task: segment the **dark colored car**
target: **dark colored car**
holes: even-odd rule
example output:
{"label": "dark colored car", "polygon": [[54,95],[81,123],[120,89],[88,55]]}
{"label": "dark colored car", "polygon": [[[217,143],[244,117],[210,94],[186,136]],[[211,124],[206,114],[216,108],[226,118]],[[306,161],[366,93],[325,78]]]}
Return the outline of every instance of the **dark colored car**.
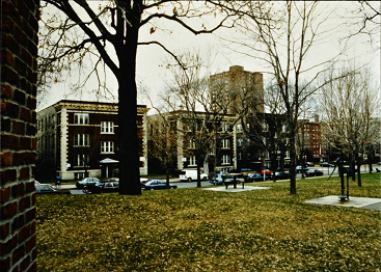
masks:
{"label": "dark colored car", "polygon": [[44,185],[37,185],[36,188],[36,194],[71,194],[70,190],[58,190],[54,189],[49,185],[50,186]]}
{"label": "dark colored car", "polygon": [[323,162],[319,165],[322,167],[333,167],[334,165],[327,162]]}
{"label": "dark colored car", "polygon": [[77,188],[84,188],[86,185],[86,187],[93,186],[99,186],[101,182],[98,178],[91,178],[87,177],[82,180],[77,182],[76,185]]}
{"label": "dark colored car", "polygon": [[[280,172],[275,172],[276,178],[277,179],[286,179],[290,178],[290,174],[283,171],[278,171]],[[272,174],[271,176],[271,180],[273,178]]]}
{"label": "dark colored car", "polygon": [[[166,182],[163,180],[155,179],[151,179],[141,183],[141,190],[155,190],[166,189]],[[169,183],[170,189],[176,189],[178,185],[170,184]]]}
{"label": "dark colored car", "polygon": [[264,176],[262,174],[258,173],[251,173],[253,174],[249,174],[247,180],[249,182],[263,181],[268,179],[266,175],[264,180]]}
{"label": "dark colored car", "polygon": [[312,167],[314,166],[314,163],[310,162],[306,162],[306,165]]}
{"label": "dark colored car", "polygon": [[[302,166],[297,166],[296,169],[296,173],[302,173]],[[303,172],[305,172],[309,170],[309,168],[308,167],[304,167],[303,170]]]}
{"label": "dark colored car", "polygon": [[316,170],[309,170],[305,172],[305,174],[307,177],[316,176],[322,176],[323,174],[323,172],[319,170],[315,169]]}

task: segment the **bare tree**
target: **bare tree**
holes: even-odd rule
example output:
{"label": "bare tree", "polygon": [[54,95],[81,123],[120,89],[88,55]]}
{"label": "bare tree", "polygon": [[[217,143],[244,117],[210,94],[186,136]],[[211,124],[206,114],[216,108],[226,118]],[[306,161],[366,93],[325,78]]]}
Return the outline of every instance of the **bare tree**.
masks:
{"label": "bare tree", "polygon": [[[361,186],[361,178],[360,169],[366,145],[372,144],[376,142],[380,135],[379,126],[379,122],[374,122],[375,115],[379,110],[379,99],[377,89],[373,89],[370,80],[369,74],[364,73],[360,73],[350,69],[350,71],[340,71],[344,76],[342,79],[333,81],[322,89],[322,107],[324,115],[324,132],[323,137],[332,145],[344,155],[348,157],[353,176],[353,180],[355,180],[355,163],[357,163],[358,175],[358,186]],[[338,77],[332,70],[328,77]]]}
{"label": "bare tree", "polygon": [[152,105],[157,112],[157,114],[148,117],[149,135],[149,155],[154,158],[159,160],[161,164],[165,169],[166,173],[166,185],[168,190],[170,188],[169,183],[169,177],[170,171],[176,167],[177,157],[177,144],[179,135],[176,126],[177,121],[175,116],[168,113],[162,108],[155,107]]}
{"label": "bare tree", "polygon": [[208,174],[208,167],[209,159],[212,154],[215,158],[220,147],[218,143],[222,141],[228,142],[231,147],[231,133],[220,126],[229,123],[234,123],[228,117],[234,118],[233,114],[228,115],[228,110],[231,100],[226,98],[224,85],[215,81],[211,82],[210,77],[210,66],[201,57],[197,52],[183,54],[181,58],[182,66],[177,65],[170,67],[173,74],[173,82],[168,83],[169,89],[163,99],[176,115],[178,120],[181,121],[182,127],[178,127],[179,132],[183,141],[185,148],[183,154],[194,157],[197,168],[197,186],[201,188],[200,177],[200,171],[203,165],[205,173]]}
{"label": "bare tree", "polygon": [[[193,2],[169,1],[118,0],[95,4],[82,0],[43,0],[42,12],[46,11],[45,7],[56,7],[55,14],[43,22],[44,26],[41,31],[40,66],[40,86],[49,86],[53,83],[60,80],[60,72],[69,70],[78,74],[78,83],[75,87],[83,88],[88,81],[94,79],[99,82],[97,92],[110,93],[105,82],[110,73],[115,77],[118,84],[120,145],[121,158],[119,163],[120,175],[120,194],[141,195],[139,172],[138,133],[136,122],[137,104],[136,69],[136,61],[137,49],[139,45],[157,45],[176,58],[170,50],[158,41],[139,41],[139,31],[145,26],[151,34],[160,29],[160,21],[170,21],[195,34],[210,33],[223,26],[231,27],[233,22],[228,20],[237,13],[235,12],[219,11],[218,20],[214,20],[214,26],[203,22],[203,17],[209,15],[213,18],[217,11],[209,6],[197,4]],[[88,57],[91,61],[89,70],[83,69],[86,65]],[[86,73],[78,73],[82,70]]]}
{"label": "bare tree", "polygon": [[238,44],[236,51],[259,60],[266,64],[267,72],[272,75],[271,82],[277,85],[277,90],[282,98],[284,104],[289,134],[290,158],[290,173],[291,177],[290,188],[290,194],[296,194],[296,179],[295,166],[296,158],[295,137],[301,105],[317,90],[322,86],[315,84],[320,74],[324,71],[340,56],[341,52],[331,54],[325,58],[318,61],[307,62],[316,47],[321,45],[324,41],[328,41],[328,37],[342,26],[338,24],[328,24],[333,16],[333,9],[329,9],[316,2],[279,2],[275,4],[271,2],[245,2],[245,8],[240,7],[244,3],[225,3],[226,8],[237,9],[237,5],[242,14],[242,18],[237,25],[237,29],[246,36],[246,40],[234,40],[233,45]]}

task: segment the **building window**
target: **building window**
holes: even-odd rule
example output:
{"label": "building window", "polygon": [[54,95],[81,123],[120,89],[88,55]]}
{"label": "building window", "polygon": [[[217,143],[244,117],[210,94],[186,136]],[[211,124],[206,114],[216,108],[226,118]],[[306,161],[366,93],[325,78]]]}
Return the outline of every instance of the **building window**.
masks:
{"label": "building window", "polygon": [[238,160],[242,160],[242,152],[238,152]]}
{"label": "building window", "polygon": [[222,157],[222,164],[230,164],[230,155],[226,154],[225,153]]}
{"label": "building window", "polygon": [[241,124],[238,124],[237,127],[237,132],[239,133],[243,132],[243,129]]}
{"label": "building window", "polygon": [[243,140],[244,139],[240,138],[238,140],[238,146],[241,147],[243,146]]}
{"label": "building window", "polygon": [[76,180],[79,180],[84,178],[85,177],[83,172],[76,172],[78,173],[74,173],[74,176]]}
{"label": "building window", "polygon": [[75,161],[75,166],[83,166],[88,165],[89,161],[89,155],[87,154],[78,154]]}
{"label": "building window", "polygon": [[112,134],[114,133],[113,129],[114,123],[109,121],[102,121],[101,124],[101,133],[104,134]]}
{"label": "building window", "polygon": [[110,153],[114,153],[114,142],[110,141],[105,141],[101,142],[101,153],[104,154]]}
{"label": "building window", "polygon": [[227,123],[223,123],[222,126],[222,132],[228,132],[229,130],[229,124]]}
{"label": "building window", "polygon": [[230,143],[229,139],[223,139],[222,142],[222,148],[228,149],[229,147],[230,149]]}
{"label": "building window", "polygon": [[81,125],[85,124],[89,124],[89,114],[87,113],[75,113],[74,116],[74,123],[77,124],[81,124]]}
{"label": "building window", "polygon": [[190,156],[189,159],[189,166],[196,166],[196,157],[194,156]]}
{"label": "building window", "polygon": [[192,138],[190,141],[189,139],[189,149],[195,149],[195,142]]}
{"label": "building window", "polygon": [[74,146],[89,146],[89,134],[75,134],[74,137]]}

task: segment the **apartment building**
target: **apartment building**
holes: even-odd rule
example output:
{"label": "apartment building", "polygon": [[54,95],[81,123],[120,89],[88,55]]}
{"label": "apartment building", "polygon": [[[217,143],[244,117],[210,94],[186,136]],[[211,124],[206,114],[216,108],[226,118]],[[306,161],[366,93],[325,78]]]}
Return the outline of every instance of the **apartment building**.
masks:
{"label": "apartment building", "polygon": [[[37,150],[38,154],[36,166],[36,174],[37,178],[55,178],[57,174],[64,180],[81,179],[86,176],[93,177],[110,177],[118,175],[118,163],[121,155],[119,151],[118,136],[119,125],[118,122],[118,104],[114,103],[81,101],[65,100],[61,100],[53,105],[37,112]],[[147,174],[147,164],[146,160],[147,156],[146,119],[147,107],[143,105],[138,105],[137,120],[139,137],[140,168],[141,175]]]}

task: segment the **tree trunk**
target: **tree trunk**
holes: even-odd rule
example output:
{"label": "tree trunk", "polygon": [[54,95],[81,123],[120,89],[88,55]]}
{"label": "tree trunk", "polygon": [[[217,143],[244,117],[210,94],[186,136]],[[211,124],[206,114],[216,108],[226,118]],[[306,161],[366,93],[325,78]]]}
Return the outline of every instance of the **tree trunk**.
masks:
{"label": "tree trunk", "polygon": [[296,194],[296,149],[295,145],[296,141],[295,130],[295,124],[294,120],[293,111],[294,110],[290,109],[288,111],[288,119],[289,131],[290,135],[289,138],[290,158],[290,170],[289,168],[290,176],[290,194]]}
{"label": "tree trunk", "polygon": [[369,174],[372,174],[373,169],[372,168],[372,164],[373,158],[372,153],[372,149],[371,149],[368,154],[368,158],[369,170]]}
{"label": "tree trunk", "polygon": [[170,166],[166,165],[166,189],[169,189],[170,188],[169,181],[169,167]]}
{"label": "tree trunk", "polygon": [[201,164],[200,162],[201,160],[202,159],[197,156],[196,158],[197,162],[197,188],[200,188],[201,186],[201,178],[200,180],[201,172]]}
{"label": "tree trunk", "polygon": [[273,182],[276,182],[276,175],[277,165],[276,154],[272,154],[271,157],[271,169],[273,172]]}
{"label": "tree trunk", "polygon": [[360,187],[362,186],[361,175],[361,164],[359,156],[357,154],[357,170],[358,186]]}
{"label": "tree trunk", "polygon": [[136,121],[137,113],[137,90],[135,78],[136,76],[136,59],[138,36],[138,27],[133,25],[132,27],[128,27],[126,40],[121,42],[117,48],[117,55],[120,63],[119,72],[117,76],[119,87],[118,93],[119,97],[119,108],[118,112],[119,124],[119,146],[120,160],[119,165],[120,177],[120,185],[119,193],[123,195],[141,195],[139,163],[138,134]]}

